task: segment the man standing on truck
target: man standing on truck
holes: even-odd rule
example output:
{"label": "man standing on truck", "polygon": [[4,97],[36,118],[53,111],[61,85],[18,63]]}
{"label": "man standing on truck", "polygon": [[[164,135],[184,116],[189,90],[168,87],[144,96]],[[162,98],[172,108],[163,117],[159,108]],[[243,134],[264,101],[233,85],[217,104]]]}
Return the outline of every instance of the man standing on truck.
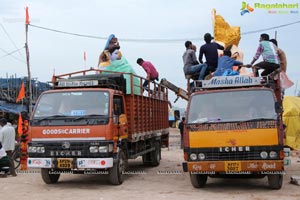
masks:
{"label": "man standing on truck", "polygon": [[137,64],[141,66],[145,71],[147,74],[146,80],[144,81],[143,86],[144,90],[145,88],[146,90],[149,83],[149,79],[151,81],[157,80],[158,82],[159,78],[158,79],[159,75],[159,74],[156,69],[152,63],[148,61],[144,61],[142,58],[138,58],[137,60]]}
{"label": "man standing on truck", "polygon": [[264,33],[260,35],[260,42],[255,55],[250,65],[253,65],[258,58],[259,58],[261,54],[263,58],[263,61],[258,63],[259,64],[254,65],[254,74],[257,78],[259,76],[258,71],[258,69],[264,69],[264,70],[261,74],[261,76],[266,76],[268,75],[277,69],[280,68],[280,64],[279,57],[277,52],[277,48],[273,43],[269,41],[269,35]]}

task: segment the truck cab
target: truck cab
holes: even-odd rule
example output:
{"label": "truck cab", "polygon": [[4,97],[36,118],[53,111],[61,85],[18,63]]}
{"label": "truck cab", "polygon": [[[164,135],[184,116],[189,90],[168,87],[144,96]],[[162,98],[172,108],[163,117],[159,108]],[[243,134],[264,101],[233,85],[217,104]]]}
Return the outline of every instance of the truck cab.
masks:
{"label": "truck cab", "polygon": [[281,89],[277,83],[272,80],[262,81],[260,77],[234,76],[229,76],[225,77],[214,77],[210,80],[202,81],[202,87],[195,86],[193,91],[190,95],[187,111],[187,116],[184,134],[184,157],[183,170],[190,173],[190,177],[192,185],[197,188],[204,187],[208,176],[213,177],[245,176],[258,177],[268,176],[269,186],[273,189],[280,189],[282,185],[282,176],[284,172],[284,147],[283,140],[282,107]]}
{"label": "truck cab", "polygon": [[[126,80],[123,73],[110,73],[102,74],[101,70],[96,70],[96,74],[86,75],[86,70],[80,77],[81,72],[58,76],[54,78],[54,89],[45,92],[40,95],[30,120],[30,141],[28,145],[28,158],[27,162],[29,168],[41,168],[41,174],[45,183],[49,184],[57,182],[61,173],[69,173],[108,174],[110,183],[116,185],[122,184],[129,159],[133,159],[142,156],[144,164],[158,166],[161,158],[160,147],[168,147],[168,102],[166,93],[160,87],[156,86],[161,95],[144,95],[141,89],[139,94],[133,93],[135,85],[126,86]],[[134,78],[131,73],[128,77],[132,80]],[[127,92],[126,87],[132,90]]]}

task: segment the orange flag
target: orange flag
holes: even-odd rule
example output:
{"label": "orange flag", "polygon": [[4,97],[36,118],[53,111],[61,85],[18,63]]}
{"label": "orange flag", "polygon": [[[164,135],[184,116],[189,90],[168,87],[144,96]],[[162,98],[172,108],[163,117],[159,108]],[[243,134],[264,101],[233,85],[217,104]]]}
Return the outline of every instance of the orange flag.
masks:
{"label": "orange flag", "polygon": [[21,113],[19,113],[18,126],[18,133],[20,136],[23,132],[23,129],[22,131],[23,127],[23,122],[22,118]]}
{"label": "orange flag", "polygon": [[22,84],[17,98],[16,101],[17,102],[23,99],[24,97],[25,99],[25,88],[24,83],[22,80]]}
{"label": "orange flag", "polygon": [[84,61],[86,61],[86,52],[84,50]]}
{"label": "orange flag", "polygon": [[26,13],[25,24],[28,25],[30,21],[29,20],[28,6],[26,6]]}

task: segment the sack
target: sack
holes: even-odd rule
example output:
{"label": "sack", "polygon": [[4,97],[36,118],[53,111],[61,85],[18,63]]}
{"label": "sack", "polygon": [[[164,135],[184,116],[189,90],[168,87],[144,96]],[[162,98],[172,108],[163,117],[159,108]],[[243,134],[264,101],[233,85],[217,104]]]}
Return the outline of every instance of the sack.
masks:
{"label": "sack", "polygon": [[284,71],[281,71],[280,74],[280,84],[281,88],[286,89],[292,87],[294,84],[288,77]]}
{"label": "sack", "polygon": [[226,69],[222,75],[223,76],[232,76],[239,75],[239,72],[231,70],[232,69],[228,69],[227,71]]}

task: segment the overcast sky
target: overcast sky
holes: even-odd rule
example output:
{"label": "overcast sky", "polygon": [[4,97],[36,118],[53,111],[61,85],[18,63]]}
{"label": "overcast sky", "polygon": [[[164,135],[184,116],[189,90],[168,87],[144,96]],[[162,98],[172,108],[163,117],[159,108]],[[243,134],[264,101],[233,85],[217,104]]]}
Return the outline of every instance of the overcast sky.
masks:
{"label": "overcast sky", "polygon": [[[54,0],[50,1],[32,0],[0,0],[0,77],[4,78],[15,74],[19,77],[27,76],[27,71],[24,49],[9,56],[4,52],[11,52],[24,46],[25,40],[25,7],[28,6],[31,24],[63,31],[92,36],[107,37],[113,33],[119,38],[122,54],[132,66],[138,75],[145,76],[145,72],[136,63],[136,59],[140,57],[153,63],[160,73],[160,78],[166,78],[177,86],[186,89],[186,81],[184,77],[182,55],[185,50],[184,44],[185,40],[190,40],[199,47],[204,44],[203,35],[207,32],[213,33],[211,12],[213,8],[232,26],[240,26],[242,33],[288,24],[299,21],[300,17],[300,9],[270,9],[278,12],[271,14],[265,9],[254,8],[253,12],[240,16],[242,0],[223,1],[217,0],[204,1],[200,0],[93,0],[86,1],[78,0],[69,1]],[[31,70],[32,76],[41,81],[49,81],[54,70],[58,74],[84,69],[83,51],[87,54],[86,68],[97,66],[98,57],[104,47],[106,40],[78,37],[44,30],[29,26],[29,42]],[[271,38],[275,38],[275,31],[277,31],[278,46],[285,51],[288,61],[287,74],[294,81],[295,85],[300,78],[299,49],[300,44],[299,40],[300,22],[292,25],[265,31],[249,34],[243,34],[239,46],[244,52],[244,63],[250,63],[257,49],[260,34],[264,32],[269,34]],[[253,7],[255,3],[265,4],[276,3],[295,4],[300,2],[296,0],[247,0],[246,3]],[[295,95],[296,86],[287,90],[286,95]],[[185,107],[186,102],[180,99],[174,106]],[[148,39],[166,40],[161,42],[147,42]],[[146,41],[125,41],[128,39],[137,39]],[[176,97],[171,94],[169,99],[173,102]],[[287,11],[289,13],[279,14],[279,10]]]}

